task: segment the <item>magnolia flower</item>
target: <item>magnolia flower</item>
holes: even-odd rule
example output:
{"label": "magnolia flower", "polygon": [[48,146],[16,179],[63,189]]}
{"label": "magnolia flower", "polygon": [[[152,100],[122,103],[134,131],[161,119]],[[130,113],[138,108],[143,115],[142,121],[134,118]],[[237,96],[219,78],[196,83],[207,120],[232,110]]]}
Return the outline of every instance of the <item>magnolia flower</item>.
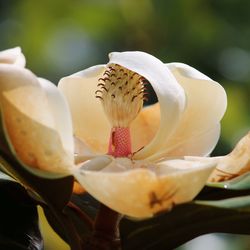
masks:
{"label": "magnolia flower", "polygon": [[[212,151],[218,140],[220,132],[220,121],[226,109],[226,95],[224,90],[220,85],[190,66],[179,63],[165,64],[151,55],[141,52],[110,53],[110,62],[106,65],[98,65],[64,78],[59,83],[59,89],[64,93],[71,111],[75,136],[78,138],[78,158],[86,161],[73,168],[72,172],[81,185],[94,197],[111,208],[123,214],[135,217],[148,217],[165,209],[169,209],[174,205],[192,200],[198,193],[204,185],[215,165],[215,162],[205,161],[200,158],[185,159],[185,155],[200,156],[206,156]],[[151,84],[158,98],[158,103],[149,107],[143,108],[147,84]]]}
{"label": "magnolia flower", "polygon": [[[13,153],[23,164],[26,168],[36,174],[48,174],[47,171],[74,175],[84,188],[97,199],[111,208],[123,214],[139,218],[148,217],[170,208],[174,205],[192,200],[203,187],[217,162],[206,159],[216,144],[220,133],[220,121],[226,109],[226,94],[220,85],[190,66],[178,63],[164,64],[153,56],[142,52],[111,53],[109,64],[95,66],[61,80],[58,89],[49,81],[37,77],[25,67],[25,60],[19,48],[0,53],[0,107],[5,132]],[[147,84],[151,84],[158,98],[158,104],[143,108],[143,101],[146,97]],[[201,157],[184,157],[188,155]]]}

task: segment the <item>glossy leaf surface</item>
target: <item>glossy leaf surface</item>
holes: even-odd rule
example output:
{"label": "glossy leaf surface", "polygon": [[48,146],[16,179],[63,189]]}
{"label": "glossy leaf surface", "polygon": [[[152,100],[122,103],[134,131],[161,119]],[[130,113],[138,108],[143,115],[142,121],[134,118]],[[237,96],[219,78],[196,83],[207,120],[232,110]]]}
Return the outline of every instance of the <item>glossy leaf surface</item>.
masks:
{"label": "glossy leaf surface", "polygon": [[36,205],[29,196],[24,188],[19,184],[4,174],[0,172],[0,197],[1,201],[0,206],[0,249],[17,250],[27,249],[31,249],[38,250],[43,249],[43,242],[41,234],[39,229],[37,209],[36,210]]}
{"label": "glossy leaf surface", "polygon": [[211,188],[205,188],[198,196],[199,201],[185,204],[174,207],[172,211],[164,213],[147,220],[137,221],[126,218],[122,219],[120,226],[123,249],[129,250],[142,249],[161,249],[168,250],[173,249],[198,236],[209,233],[216,232],[239,234],[250,234],[250,229],[249,225],[250,221],[250,208],[249,197],[250,191],[226,190]]}

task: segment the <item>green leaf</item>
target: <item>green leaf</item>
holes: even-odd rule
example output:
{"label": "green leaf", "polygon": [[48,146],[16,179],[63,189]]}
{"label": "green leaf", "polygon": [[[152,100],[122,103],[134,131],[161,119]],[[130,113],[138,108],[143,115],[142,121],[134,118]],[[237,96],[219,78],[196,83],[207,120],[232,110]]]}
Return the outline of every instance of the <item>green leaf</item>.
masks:
{"label": "green leaf", "polygon": [[126,219],[122,219],[120,226],[123,249],[128,250],[145,249],[149,250],[160,249],[168,250],[173,249],[194,238],[201,235],[214,232],[234,233],[245,234],[250,234],[250,229],[249,225],[250,219],[250,212],[239,209],[226,209],[210,206],[192,203],[176,206],[171,212],[167,212],[150,219],[142,221],[134,221]]}
{"label": "green leaf", "polygon": [[38,250],[43,249],[43,242],[41,234],[39,229],[37,209],[36,208],[36,204],[32,201],[24,188],[18,183],[4,174],[0,172],[0,201],[1,199],[0,208],[0,249],[12,250],[31,249]]}
{"label": "green leaf", "polygon": [[250,189],[236,190],[232,189],[228,189],[212,187],[205,186],[199,194],[197,195],[196,200],[218,200],[231,198],[243,196],[249,196],[250,194]]}
{"label": "green leaf", "polygon": [[214,201],[198,200],[194,201],[194,203],[204,205],[219,207],[224,208],[230,208],[234,209],[245,208],[250,211],[250,195],[246,196],[242,196],[233,198],[218,200]]}
{"label": "green leaf", "polygon": [[239,190],[250,189],[250,174],[249,172],[240,176],[228,181],[220,182],[212,182],[207,184],[207,186],[214,187],[229,189],[235,190]]}
{"label": "green leaf", "polygon": [[241,234],[250,234],[250,229],[249,225],[250,219],[250,190],[228,190],[219,188],[205,187],[200,193],[195,201],[177,206],[172,209],[172,211],[164,213],[149,219],[142,221],[134,221],[127,218],[123,218],[120,225],[123,249],[133,250],[134,249],[162,249],[166,250],[175,248],[196,237],[208,233],[219,232]]}
{"label": "green leaf", "polygon": [[[81,237],[85,235],[85,236],[91,233],[92,228],[94,219],[97,213],[98,208],[99,206],[99,202],[97,201],[91,196],[87,193],[82,193],[84,194],[72,194],[72,196],[70,202],[71,205],[66,206],[64,209],[64,214],[68,216],[74,226],[74,230],[76,230],[76,233]],[[46,209],[44,211],[47,219],[52,228],[56,231],[58,235],[60,235],[65,241],[69,241],[68,240],[65,234],[65,231],[63,231],[61,226],[58,222],[53,215],[50,210]]]}

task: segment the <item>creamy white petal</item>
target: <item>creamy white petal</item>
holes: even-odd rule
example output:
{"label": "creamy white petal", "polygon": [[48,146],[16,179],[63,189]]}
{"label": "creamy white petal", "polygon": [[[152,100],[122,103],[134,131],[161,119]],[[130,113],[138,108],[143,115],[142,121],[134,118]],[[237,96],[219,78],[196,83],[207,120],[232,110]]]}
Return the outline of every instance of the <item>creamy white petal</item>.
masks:
{"label": "creamy white petal", "polygon": [[171,63],[166,65],[168,69],[170,69],[178,82],[184,89],[187,97],[187,106],[185,111],[176,130],[169,139],[165,149],[158,153],[161,157],[168,156],[169,154],[178,156],[179,155],[197,155],[204,156],[211,152],[218,140],[219,134],[219,123],[225,112],[227,104],[227,97],[224,88],[219,84],[195,69],[187,65],[179,63]]}
{"label": "creamy white petal", "polygon": [[211,128],[206,131],[202,131],[202,133],[201,134],[197,134],[193,137],[189,137],[186,141],[182,141],[181,145],[176,145],[170,152],[169,150],[168,156],[181,156],[185,155],[200,156],[208,156],[212,152],[218,141],[220,136],[220,124],[216,124],[215,126]]}
{"label": "creamy white petal", "polygon": [[159,103],[156,103],[156,104],[145,107],[144,107],[138,115],[136,119],[131,123],[131,128],[130,126],[131,131],[132,147],[132,152],[136,152],[151,142],[159,128],[160,122],[160,108]]}
{"label": "creamy white petal", "polygon": [[26,61],[24,56],[22,52],[20,47],[17,47],[9,49],[2,51],[0,51],[0,64],[2,63],[9,64],[13,64],[18,66],[25,67]]}
{"label": "creamy white petal", "polygon": [[[74,169],[73,174],[82,186],[94,197],[112,209],[122,214],[134,217],[141,218],[150,217],[157,213],[171,209],[174,205],[190,201],[195,197],[202,188],[214,167],[214,163],[208,163],[200,161],[171,160],[163,162],[157,165],[153,165],[145,161],[135,161],[131,162],[129,159],[119,158],[111,160],[105,158],[103,159],[99,158],[92,161],[88,161],[80,167]],[[92,168],[98,165],[98,168]]]}
{"label": "creamy white petal", "polygon": [[[216,123],[221,120],[226,110],[227,106],[227,98],[226,93],[224,89],[220,84],[213,80],[208,77],[194,68],[188,65],[181,63],[170,63],[166,64],[167,68],[171,71],[178,82],[183,88],[187,96],[187,103],[192,102],[192,105],[201,106],[200,108],[196,108],[192,113],[201,112],[202,107],[204,112],[207,111],[203,117],[207,117],[207,120],[197,120],[196,123],[199,124],[195,126],[205,125],[203,124],[208,122],[207,127],[212,127],[208,126]],[[193,109],[196,107],[192,107]]]}
{"label": "creamy white petal", "polygon": [[191,156],[207,156],[211,153],[218,141],[220,136],[220,124],[217,124],[216,126],[206,131],[204,131],[200,134],[197,134],[192,137],[188,137],[178,143],[173,144],[172,147],[170,146],[165,149],[161,150],[151,157],[147,159],[151,160],[149,161],[156,161],[163,158],[168,157],[178,157],[186,155]]}
{"label": "creamy white petal", "polygon": [[161,120],[159,129],[153,140],[135,155],[135,159],[142,159],[150,156],[156,153],[157,151],[165,146],[169,137],[174,131],[181,117],[183,111],[185,107],[185,95],[182,87],[178,83],[171,72],[166,67],[161,61],[154,57],[146,53],[142,52],[124,52],[120,53],[116,52],[110,53],[110,59],[109,63],[117,64],[137,73],[147,79],[150,83],[154,89],[158,98],[160,104]]}
{"label": "creamy white petal", "polygon": [[101,103],[95,96],[95,92],[97,89],[98,80],[101,76],[105,69],[105,65],[98,65],[61,79],[57,87],[62,91],[66,98],[68,102],[72,116],[74,133],[79,138],[90,147],[93,151],[101,153],[106,153],[108,146],[109,137],[110,131],[110,125],[105,114]]}
{"label": "creamy white petal", "polygon": [[77,164],[93,158],[97,156],[85,143],[75,136],[74,137],[74,148],[75,148],[74,152],[75,158],[74,156],[75,162],[75,164]]}
{"label": "creamy white petal", "polygon": [[53,117],[46,94],[40,85],[37,78],[28,70],[17,66],[5,64],[0,64],[0,103],[7,134],[15,152],[20,160],[32,167],[50,171],[61,172],[67,172],[69,168],[73,165],[73,159],[71,155],[63,149],[59,134],[57,133]]}
{"label": "creamy white petal", "polygon": [[42,78],[38,78],[39,81],[46,94],[50,111],[52,116],[54,120],[55,128],[59,135],[63,146],[66,151],[70,153],[73,158],[74,150],[73,131],[71,117],[69,108],[65,98],[60,91],[54,84],[47,80]]}

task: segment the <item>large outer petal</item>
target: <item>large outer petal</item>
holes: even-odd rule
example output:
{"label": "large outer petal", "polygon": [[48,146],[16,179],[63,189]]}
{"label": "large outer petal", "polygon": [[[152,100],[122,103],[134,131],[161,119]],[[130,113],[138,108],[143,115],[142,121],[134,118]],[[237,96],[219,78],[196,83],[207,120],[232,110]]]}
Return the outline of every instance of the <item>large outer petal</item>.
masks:
{"label": "large outer petal", "polygon": [[150,159],[155,159],[160,157],[171,156],[191,155],[204,156],[210,154],[219,139],[220,131],[220,127],[219,123],[225,112],[227,104],[227,99],[225,91],[222,86],[195,69],[187,65],[179,63],[171,63],[166,65],[171,71],[179,83],[185,91],[187,98],[187,106],[185,111],[176,130],[169,139],[165,149],[160,150],[157,155],[154,156]]}
{"label": "large outer petal", "polygon": [[109,135],[111,127],[104,113],[103,108],[101,103],[95,96],[95,92],[97,89],[98,80],[104,72],[105,66],[103,65],[98,65],[72,75],[61,79],[58,85],[58,87],[63,93],[68,101],[72,117],[73,122],[74,134],[90,147],[93,151],[101,153],[106,153],[108,146]]}
{"label": "large outer petal", "polygon": [[45,91],[48,102],[49,108],[55,122],[55,128],[58,133],[59,133],[63,146],[66,151],[70,152],[73,157],[74,153],[74,146],[73,131],[71,117],[69,108],[65,98],[54,84],[47,80],[46,79],[38,78],[40,84]]}
{"label": "large outer petal", "polygon": [[[14,65],[0,64],[0,101],[1,109],[7,134],[15,152],[21,161],[32,167],[57,172],[67,172],[69,168],[73,166],[73,154],[65,149],[63,148],[62,139],[55,129],[58,121],[53,116],[48,98],[45,91],[40,85],[37,78],[28,70]],[[61,110],[61,112],[66,112],[66,110]]]}
{"label": "large outer petal", "polygon": [[18,66],[25,67],[25,65],[26,61],[24,56],[21,51],[21,49],[20,47],[16,47],[14,48],[8,49],[0,52],[0,64],[2,63],[9,64],[13,64]]}
{"label": "large outer petal", "polygon": [[76,178],[87,191],[97,199],[112,209],[122,214],[134,217],[141,218],[150,217],[157,213],[171,209],[173,205],[187,202],[193,199],[202,188],[214,167],[214,163],[208,163],[200,161],[170,160],[154,166],[147,168],[145,163],[142,161],[143,168],[137,168],[131,165],[124,165],[124,159],[117,159],[112,162],[110,159],[102,157],[87,162],[80,167],[73,169],[73,173]]}
{"label": "large outer petal", "polygon": [[160,60],[146,53],[142,52],[123,52],[121,53],[115,52],[110,54],[110,63],[118,64],[128,69],[137,73],[147,79],[153,87],[156,94],[158,98],[160,104],[161,120],[159,129],[156,134],[152,141],[136,154],[135,157],[137,159],[142,159],[151,156],[157,152],[162,148],[166,146],[169,137],[174,131],[180,119],[185,106],[185,95],[183,90],[176,80],[173,75]]}

